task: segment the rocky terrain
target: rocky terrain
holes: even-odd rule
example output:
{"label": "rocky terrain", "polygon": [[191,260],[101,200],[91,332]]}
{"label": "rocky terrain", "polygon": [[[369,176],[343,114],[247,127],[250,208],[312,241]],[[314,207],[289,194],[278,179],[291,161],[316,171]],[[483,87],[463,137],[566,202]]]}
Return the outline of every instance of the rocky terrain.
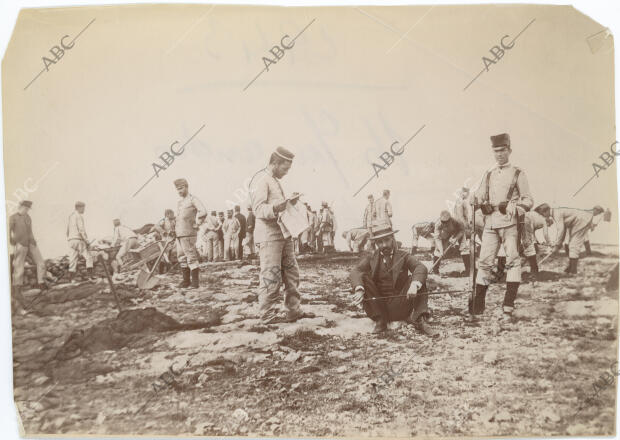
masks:
{"label": "rocky terrain", "polygon": [[[201,289],[177,290],[180,274],[168,275],[154,291],[139,292],[130,275],[117,285],[123,309],[120,315],[106,280],[60,285],[39,295],[37,289],[24,293],[32,303],[30,311],[13,315],[14,393],[21,424],[26,434],[155,435],[314,436],[488,436],[614,435],[615,418],[618,296],[617,283],[609,290],[605,287],[618,260],[618,247],[594,246],[594,256],[581,259],[578,276],[563,275],[565,257],[552,258],[543,263],[540,281],[523,283],[517,301],[516,324],[499,326],[504,285],[490,286],[484,319],[475,324],[465,319],[468,292],[430,296],[432,323],[442,334],[431,340],[406,323],[392,323],[386,335],[371,335],[372,323],[350,300],[348,273],[357,256],[346,253],[300,259],[302,304],[317,317],[268,327],[260,325],[257,302],[258,268],[255,264],[221,263],[203,265]],[[443,262],[440,276],[429,276],[429,287],[438,289],[467,289],[468,279],[451,276],[463,269],[459,259]],[[422,257],[430,267],[429,255]]]}

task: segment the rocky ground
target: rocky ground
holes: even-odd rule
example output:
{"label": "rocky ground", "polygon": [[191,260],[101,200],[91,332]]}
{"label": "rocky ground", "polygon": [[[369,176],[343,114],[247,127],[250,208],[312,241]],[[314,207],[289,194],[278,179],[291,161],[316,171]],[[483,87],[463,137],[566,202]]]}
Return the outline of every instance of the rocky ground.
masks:
{"label": "rocky ground", "polygon": [[[468,293],[430,296],[434,326],[442,332],[438,339],[427,338],[410,325],[393,323],[386,335],[371,335],[372,323],[349,299],[347,274],[357,257],[346,253],[300,260],[302,305],[318,317],[269,327],[259,325],[256,292],[258,269],[255,265],[221,264],[204,265],[200,290],[175,289],[180,275],[169,275],[155,291],[139,292],[130,279],[117,285],[124,312],[120,314],[106,281],[59,286],[40,295],[36,289],[25,294],[33,302],[30,312],[13,316],[14,393],[22,426],[27,434],[156,435],[316,436],[487,436],[614,435],[615,418],[618,291],[604,288],[618,259],[618,247],[594,246],[594,256],[581,259],[578,276],[564,276],[565,257],[546,260],[540,282],[522,284],[517,301],[517,323],[502,328],[499,324],[504,288],[501,284],[490,286],[484,320],[474,324],[464,319]],[[467,288],[467,278],[450,277],[463,268],[458,258],[442,264],[440,276],[430,276],[429,286],[443,289]]]}

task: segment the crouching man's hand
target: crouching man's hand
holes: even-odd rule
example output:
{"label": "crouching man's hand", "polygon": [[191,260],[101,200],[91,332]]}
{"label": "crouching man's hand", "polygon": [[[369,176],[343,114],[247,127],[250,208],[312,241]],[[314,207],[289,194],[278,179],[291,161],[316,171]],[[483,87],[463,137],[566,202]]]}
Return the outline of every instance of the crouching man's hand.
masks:
{"label": "crouching man's hand", "polygon": [[356,287],[353,299],[354,304],[359,305],[361,305],[363,301],[364,297],[365,289],[361,286],[357,286],[359,287]]}
{"label": "crouching man's hand", "polygon": [[415,297],[417,293],[422,286],[422,285],[423,284],[418,281],[412,281],[412,282],[407,293],[407,299],[412,301]]}

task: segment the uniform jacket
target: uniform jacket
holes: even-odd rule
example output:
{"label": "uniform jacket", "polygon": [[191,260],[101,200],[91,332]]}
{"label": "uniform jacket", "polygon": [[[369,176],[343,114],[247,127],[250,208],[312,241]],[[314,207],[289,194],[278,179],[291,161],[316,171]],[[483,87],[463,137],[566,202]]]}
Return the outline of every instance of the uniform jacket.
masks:
{"label": "uniform jacket", "polygon": [[238,213],[233,216],[238,220],[240,227],[239,234],[239,238],[241,239],[245,238],[246,234],[246,220],[245,216],[241,213]]}
{"label": "uniform jacket", "polygon": [[384,197],[380,197],[375,203],[376,219],[387,219],[389,220],[392,216],[392,206],[390,201]]}
{"label": "uniform jacket", "polygon": [[464,232],[464,226],[461,222],[454,218],[450,218],[445,224],[440,220],[437,221],[435,225],[435,235],[438,239],[442,240],[446,240],[452,237],[458,237],[460,239]]}
{"label": "uniform jacket", "polygon": [[324,208],[321,212],[320,224],[320,228],[322,232],[330,232],[334,230],[333,225],[333,218],[331,213],[329,209],[328,208]]}
{"label": "uniform jacket", "polygon": [[85,230],[85,226],[83,216],[79,212],[75,211],[69,216],[67,231],[67,236],[68,240],[72,240],[76,239],[80,240],[89,241]]}
{"label": "uniform jacket", "polygon": [[[497,165],[490,171],[490,175],[488,188],[489,202],[494,206],[494,213],[485,216],[485,229],[499,229],[517,224],[517,215],[503,214],[496,209],[501,202],[508,201],[508,192],[511,186],[517,168],[509,163],[501,166]],[[531,209],[534,203],[529,187],[528,181],[524,171],[521,169],[510,201],[514,204],[518,204]],[[476,201],[480,203],[486,200],[487,188],[487,176],[485,172],[480,185],[475,194]]]}
{"label": "uniform jacket", "polygon": [[570,208],[554,208],[550,211],[556,225],[557,233],[555,245],[561,245],[564,240],[566,232],[569,229],[572,234],[585,228],[589,228],[593,218],[593,212]]}
{"label": "uniform jacket", "polygon": [[30,216],[26,214],[15,213],[10,216],[9,222],[10,230],[11,244],[19,243],[21,245],[27,247],[30,245],[36,245],[32,230],[32,222]]}
{"label": "uniform jacket", "polygon": [[254,235],[254,239],[256,243],[266,242],[271,241],[284,240],[284,235],[278,223],[278,217],[273,209],[275,205],[282,203],[285,199],[283,190],[278,180],[273,175],[271,170],[267,168],[255,175],[250,184],[250,196],[253,211],[256,217],[256,221]]}
{"label": "uniform jacket", "polygon": [[197,223],[197,218],[205,217],[207,215],[207,211],[201,201],[191,194],[189,192],[187,196],[179,200],[177,206],[176,227],[176,236],[179,237],[196,236],[198,228]]}
{"label": "uniform jacket", "polygon": [[113,247],[125,241],[130,238],[137,238],[137,234],[129,228],[123,225],[119,225],[114,228],[112,243]]}
{"label": "uniform jacket", "polygon": [[547,223],[545,218],[536,211],[530,211],[525,213],[524,220],[527,230],[534,232],[539,229],[543,229],[543,234],[546,243],[550,243]]}
{"label": "uniform jacket", "polygon": [[[400,250],[395,250],[392,259],[392,273],[395,292],[400,292],[408,281],[410,272],[414,281],[418,281],[422,284],[425,284],[428,270],[425,265],[407,252]],[[380,250],[376,250],[372,253],[363,257],[350,273],[350,279],[353,289],[359,286],[363,286],[362,278],[366,273],[374,280],[376,280],[377,272],[381,255]]]}
{"label": "uniform jacket", "polygon": [[368,204],[365,210],[363,220],[363,227],[365,228],[369,228],[372,224],[373,221],[376,220],[377,214],[376,216],[375,202],[373,201],[373,202]]}
{"label": "uniform jacket", "polygon": [[232,218],[227,218],[224,222],[222,226],[222,229],[225,235],[225,236],[229,236],[238,235],[238,234],[240,230],[240,225],[238,220],[233,216]]}

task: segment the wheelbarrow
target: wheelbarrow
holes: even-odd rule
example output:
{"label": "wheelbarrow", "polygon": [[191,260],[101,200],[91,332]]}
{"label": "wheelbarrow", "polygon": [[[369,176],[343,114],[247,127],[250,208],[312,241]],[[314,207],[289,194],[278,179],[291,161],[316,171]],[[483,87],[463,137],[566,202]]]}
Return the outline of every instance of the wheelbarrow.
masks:
{"label": "wheelbarrow", "polygon": [[160,262],[168,247],[174,240],[168,240],[163,247],[158,257],[155,262],[152,266],[150,270],[148,268],[145,264],[138,274],[136,279],[137,287],[141,290],[149,290],[153,288],[158,285],[162,278],[153,275],[155,271],[158,267]]}

